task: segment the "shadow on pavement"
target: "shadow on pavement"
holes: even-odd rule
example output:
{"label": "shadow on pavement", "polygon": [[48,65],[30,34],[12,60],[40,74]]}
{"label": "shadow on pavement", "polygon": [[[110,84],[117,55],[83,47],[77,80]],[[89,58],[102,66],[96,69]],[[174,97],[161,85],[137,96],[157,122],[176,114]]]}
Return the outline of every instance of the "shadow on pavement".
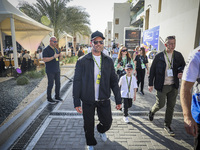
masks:
{"label": "shadow on pavement", "polygon": [[[177,134],[172,138],[174,138],[180,141],[184,141],[185,143],[189,143],[188,144],[193,146],[194,142],[193,144],[194,140],[193,137],[187,134],[185,130],[183,122],[180,121],[176,119],[173,119],[172,122],[171,127],[175,134]],[[152,122],[154,125],[160,128],[163,128],[164,122],[164,118],[159,118],[159,122],[161,122],[161,124],[156,121],[156,120],[158,119],[154,119],[155,121],[156,122]]]}
{"label": "shadow on pavement", "polygon": [[110,141],[109,138],[109,136],[106,142],[101,142],[103,141],[99,142],[101,139],[100,138],[96,138],[98,143],[94,148],[96,149],[94,150],[127,150],[127,148],[126,148],[119,143],[115,141]]}
{"label": "shadow on pavement", "polygon": [[[138,130],[143,133],[147,136],[151,138],[153,140],[157,142],[161,145],[162,145],[168,149],[175,149],[186,150],[188,149],[183,146],[167,138],[156,131],[149,127],[139,120],[135,118],[134,118],[131,116],[129,116],[131,120],[132,119],[135,123],[136,122],[143,126],[143,128],[139,127],[138,125],[131,123],[133,122],[128,123]],[[150,132],[147,132],[148,131]]]}

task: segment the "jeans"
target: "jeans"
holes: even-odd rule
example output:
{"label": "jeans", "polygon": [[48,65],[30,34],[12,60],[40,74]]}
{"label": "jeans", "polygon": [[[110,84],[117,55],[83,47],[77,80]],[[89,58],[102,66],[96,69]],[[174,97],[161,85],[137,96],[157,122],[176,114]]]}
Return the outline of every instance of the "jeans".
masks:
{"label": "jeans", "polygon": [[[151,110],[152,113],[156,113],[159,110],[165,106],[165,102],[166,104],[165,121],[164,125],[169,127],[171,124],[171,123],[173,116],[174,109],[176,102],[176,98],[178,93],[178,89],[177,89],[172,85],[164,85],[162,91],[162,92],[157,91],[156,98],[156,102],[153,106]],[[167,99],[167,104],[166,101],[166,97]]]}
{"label": "jeans", "polygon": [[57,73],[47,73],[48,82],[47,91],[47,99],[51,99],[51,94],[54,83],[54,79],[55,81],[55,97],[58,98],[60,97],[60,72],[55,72]]}
{"label": "jeans", "polygon": [[112,116],[111,109],[110,100],[105,100],[103,101],[97,101],[93,104],[89,104],[83,103],[82,106],[83,111],[84,127],[85,134],[86,140],[87,145],[96,145],[97,143],[97,142],[94,136],[94,128],[95,122],[94,118],[95,114],[95,108],[97,108],[97,114],[100,122],[99,123],[97,126],[97,131],[100,133],[104,133],[110,129],[112,122]]}
{"label": "jeans", "polygon": [[122,98],[123,108],[124,116],[127,117],[128,115],[128,108],[132,107],[132,99],[130,98]]}

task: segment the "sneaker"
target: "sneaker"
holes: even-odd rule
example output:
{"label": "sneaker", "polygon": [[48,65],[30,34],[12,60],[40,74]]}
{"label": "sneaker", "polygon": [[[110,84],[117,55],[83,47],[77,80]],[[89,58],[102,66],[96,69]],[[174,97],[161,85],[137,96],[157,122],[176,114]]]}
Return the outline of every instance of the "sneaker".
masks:
{"label": "sneaker", "polygon": [[63,99],[59,97],[57,99],[55,96],[55,101],[63,101]]}
{"label": "sneaker", "polygon": [[141,93],[139,94],[144,95],[144,92],[142,91],[139,92]]}
{"label": "sneaker", "polygon": [[94,146],[87,146],[87,149],[90,150],[94,150]]}
{"label": "sneaker", "polygon": [[51,104],[56,104],[56,100],[55,102],[52,98],[46,100]]}
{"label": "sneaker", "polygon": [[107,137],[105,133],[99,133],[100,135],[101,140],[104,142],[108,141],[107,140]]}
{"label": "sneaker", "polygon": [[164,130],[171,136],[175,136],[175,134],[169,125],[169,128],[168,126],[164,126]]}
{"label": "sneaker", "polygon": [[128,117],[123,117],[123,119],[125,123],[129,123]]}
{"label": "sneaker", "polygon": [[149,120],[152,121],[153,121],[154,117],[154,113],[153,113],[150,111],[148,115],[149,116]]}

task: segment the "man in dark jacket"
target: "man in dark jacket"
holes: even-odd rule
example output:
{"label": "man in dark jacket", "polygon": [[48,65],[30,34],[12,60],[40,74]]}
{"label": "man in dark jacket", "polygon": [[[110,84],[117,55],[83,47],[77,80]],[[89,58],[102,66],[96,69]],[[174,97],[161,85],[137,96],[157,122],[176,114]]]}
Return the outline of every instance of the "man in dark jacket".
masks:
{"label": "man in dark jacket", "polygon": [[185,64],[184,58],[183,57],[181,53],[174,50],[175,48],[176,41],[175,36],[168,36],[165,41],[165,44],[166,48],[164,51],[157,54],[154,59],[150,69],[149,82],[149,89],[150,93],[153,89],[153,84],[155,86],[154,87],[157,91],[156,96],[156,102],[149,112],[149,120],[152,121],[155,113],[159,110],[165,106],[165,102],[167,97],[167,103],[165,117],[164,129],[168,132],[169,135],[173,136],[175,135],[170,126],[173,117],[174,107],[176,103],[176,99],[178,92],[179,84],[179,80],[182,76],[182,72],[184,68]]}
{"label": "man in dark jacket", "polygon": [[[110,102],[111,88],[115,96],[116,104],[116,108],[119,109],[121,108],[121,101],[120,90],[118,84],[118,80],[117,76],[115,72],[114,65],[111,58],[102,53],[103,48],[104,46],[103,42],[104,38],[102,33],[96,30],[91,36],[92,53],[90,53],[82,57],[77,61],[76,66],[73,85],[73,90],[74,106],[78,113],[82,113],[83,111],[84,127],[85,135],[87,144],[89,149],[93,149],[97,142],[94,136],[94,122],[95,108],[97,108],[97,114],[100,122],[97,126],[97,131],[99,132],[101,139],[105,142],[107,139],[105,132],[109,130],[111,126],[112,122],[111,107]],[[82,102],[82,108],[81,105],[81,100]]]}

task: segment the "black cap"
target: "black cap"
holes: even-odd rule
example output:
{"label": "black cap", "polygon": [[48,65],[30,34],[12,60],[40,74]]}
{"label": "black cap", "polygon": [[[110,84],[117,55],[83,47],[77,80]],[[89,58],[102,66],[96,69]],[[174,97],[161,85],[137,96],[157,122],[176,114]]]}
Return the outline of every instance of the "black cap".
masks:
{"label": "black cap", "polygon": [[95,39],[97,37],[102,37],[100,38],[105,39],[102,33],[98,31],[97,31],[93,33],[92,32],[91,39],[91,40]]}
{"label": "black cap", "polygon": [[126,64],[125,69],[129,69],[129,68],[133,69],[133,68],[132,64]]}

